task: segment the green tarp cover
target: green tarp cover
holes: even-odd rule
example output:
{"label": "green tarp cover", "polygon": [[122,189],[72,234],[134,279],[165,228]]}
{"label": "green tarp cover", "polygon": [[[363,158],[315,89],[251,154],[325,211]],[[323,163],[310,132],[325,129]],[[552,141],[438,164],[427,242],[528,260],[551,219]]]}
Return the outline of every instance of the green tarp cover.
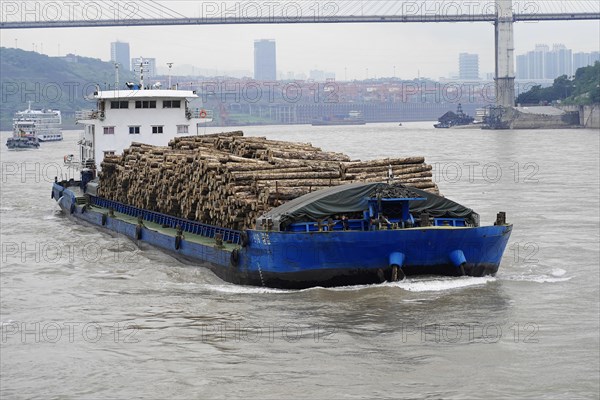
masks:
{"label": "green tarp cover", "polygon": [[313,221],[340,214],[358,212],[368,209],[368,199],[375,197],[377,193],[386,190],[393,186],[399,186],[407,189],[425,200],[410,201],[410,212],[416,215],[426,210],[433,217],[467,218],[477,226],[479,222],[478,216],[474,211],[448,199],[414,188],[397,184],[390,185],[386,183],[353,183],[324,189],[310,193],[290,201],[266,213],[257,220],[257,228],[261,228],[263,219],[271,219],[275,230],[279,230],[292,223]]}
{"label": "green tarp cover", "polygon": [[426,212],[433,217],[465,218],[475,226],[479,226],[479,215],[473,210],[446,198],[415,188],[410,188],[410,190],[427,199],[420,201],[410,201],[410,212],[416,216],[422,212]]}

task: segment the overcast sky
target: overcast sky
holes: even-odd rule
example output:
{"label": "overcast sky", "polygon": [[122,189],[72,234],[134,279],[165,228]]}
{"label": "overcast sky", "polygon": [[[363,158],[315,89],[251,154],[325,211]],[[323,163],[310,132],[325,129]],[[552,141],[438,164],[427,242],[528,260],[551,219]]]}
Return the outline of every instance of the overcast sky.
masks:
{"label": "overcast sky", "polygon": [[[395,65],[396,77],[411,79],[418,76],[434,78],[445,77],[458,70],[458,53],[463,52],[477,53],[480,57],[480,75],[494,71],[494,31],[492,23],[432,23],[330,24],[177,26],[110,28],[79,28],[18,30],[1,30],[0,42],[3,47],[17,47],[27,50],[36,50],[52,56],[63,55],[69,53],[110,60],[110,42],[117,40],[130,42],[131,56],[155,57],[159,66],[171,61],[177,65],[188,64],[220,73],[230,70],[253,70],[253,40],[265,38],[275,39],[277,44],[277,70],[285,74],[289,71],[307,74],[312,68],[335,72],[337,79],[363,79],[369,77],[393,76]],[[600,47],[600,21],[566,21],[556,22],[515,23],[515,42],[516,54],[521,54],[533,49],[536,43],[562,43],[575,51],[598,51]]]}

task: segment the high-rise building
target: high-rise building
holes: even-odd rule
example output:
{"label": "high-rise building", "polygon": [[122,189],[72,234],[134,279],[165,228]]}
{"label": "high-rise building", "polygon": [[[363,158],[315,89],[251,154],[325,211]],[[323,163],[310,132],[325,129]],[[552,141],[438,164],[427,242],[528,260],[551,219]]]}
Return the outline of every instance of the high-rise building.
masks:
{"label": "high-rise building", "polygon": [[548,45],[542,44],[537,44],[533,52],[529,53],[530,61],[529,63],[530,67],[530,79],[545,79],[545,67],[546,69],[545,61],[547,57],[547,54],[550,50]]}
{"label": "high-rise building", "polygon": [[587,66],[591,64],[591,60],[590,53],[579,52],[573,54],[573,70],[575,71],[580,68]]}
{"label": "high-rise building", "polygon": [[515,58],[517,62],[517,67],[515,70],[515,77],[518,79],[529,79],[529,54],[522,54],[515,57]]}
{"label": "high-rise building", "polygon": [[557,52],[553,51],[548,51],[543,54],[543,73],[537,75],[542,78],[551,80],[561,75],[559,72],[559,61]]}
{"label": "high-rise building", "polygon": [[276,72],[276,45],[275,40],[268,40],[265,39],[261,40],[255,40],[254,45],[254,77],[256,80],[267,81],[274,81],[277,79]]}
{"label": "high-rise building", "polygon": [[130,54],[129,43],[117,41],[111,43],[111,62],[115,62],[120,64],[120,68],[127,71],[131,71],[129,62],[130,58]]}
{"label": "high-rise building", "polygon": [[460,53],[459,56],[459,79],[464,80],[479,80],[479,58],[478,54]]}
{"label": "high-rise building", "polygon": [[569,77],[573,75],[573,58],[571,49],[567,49],[564,44],[554,44],[552,53],[554,54],[555,60],[555,64],[556,70],[554,76],[549,76],[548,79],[553,79],[559,76],[565,75],[569,76]]}
{"label": "high-rise building", "polygon": [[591,53],[579,52],[573,54],[573,74],[580,68],[595,64],[595,62],[600,61],[600,52],[596,51]]}
{"label": "high-rise building", "polygon": [[571,49],[567,49],[564,44],[554,44],[551,51],[550,46],[543,44],[537,44],[534,50],[522,55],[516,57],[516,74],[518,79],[547,80],[552,80],[563,75],[571,76],[574,72],[573,66],[579,62],[586,62],[584,56],[580,56],[574,57]]}
{"label": "high-rise building", "polygon": [[525,54],[521,55],[517,55],[516,58],[516,75],[517,79],[529,79],[529,59],[528,54]]}

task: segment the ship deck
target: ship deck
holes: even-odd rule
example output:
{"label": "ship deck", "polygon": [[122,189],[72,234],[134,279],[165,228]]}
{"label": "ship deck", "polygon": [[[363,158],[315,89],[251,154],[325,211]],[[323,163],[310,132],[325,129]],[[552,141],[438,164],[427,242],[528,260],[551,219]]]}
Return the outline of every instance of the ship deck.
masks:
{"label": "ship deck", "polygon": [[[206,246],[215,246],[215,239],[188,232],[184,232],[183,235],[184,240]],[[171,237],[176,237],[177,231],[173,228],[163,226],[154,222],[144,220],[143,223],[146,228]],[[114,211],[114,217],[111,217],[135,225],[139,224],[137,218],[120,212]],[[90,210],[102,214],[108,213],[109,209],[102,207],[92,205]],[[224,241],[222,249],[228,251],[232,251],[240,246],[230,243]],[[69,188],[71,191],[73,188]]]}

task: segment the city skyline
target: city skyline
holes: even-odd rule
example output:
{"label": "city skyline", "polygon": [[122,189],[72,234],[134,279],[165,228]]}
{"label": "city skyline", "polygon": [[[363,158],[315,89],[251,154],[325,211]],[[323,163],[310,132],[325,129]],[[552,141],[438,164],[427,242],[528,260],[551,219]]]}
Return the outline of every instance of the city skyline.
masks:
{"label": "city skyline", "polygon": [[[90,44],[115,42],[115,38],[127,38],[131,49],[131,57],[156,57],[159,73],[168,62],[216,71],[253,71],[253,40],[266,36],[278,42],[277,60],[279,77],[289,72],[308,75],[311,70],[332,71],[338,79],[359,79],[397,76],[404,79],[423,77],[437,79],[456,69],[456,55],[462,52],[479,53],[481,77],[494,70],[494,28],[487,23],[449,24],[386,24],[290,25],[194,26],[174,27],[78,28],[79,35],[72,35],[72,29],[6,30],[0,37],[0,44],[5,47],[17,47],[29,51],[36,48],[51,56],[63,55],[70,53],[107,60],[106,47]],[[590,52],[600,48],[600,26],[594,21],[580,21],[576,22],[515,23],[515,54],[521,54],[532,48],[540,40],[563,43],[575,52]],[[201,40],[206,36],[220,40]]]}
{"label": "city skyline", "polygon": [[562,43],[553,43],[551,48],[547,43],[540,43],[535,45],[535,48],[524,54],[518,54],[515,59],[516,63],[516,79],[552,80],[563,75],[572,76],[578,68],[593,65],[595,61],[600,61],[600,51],[586,52],[574,52]]}

